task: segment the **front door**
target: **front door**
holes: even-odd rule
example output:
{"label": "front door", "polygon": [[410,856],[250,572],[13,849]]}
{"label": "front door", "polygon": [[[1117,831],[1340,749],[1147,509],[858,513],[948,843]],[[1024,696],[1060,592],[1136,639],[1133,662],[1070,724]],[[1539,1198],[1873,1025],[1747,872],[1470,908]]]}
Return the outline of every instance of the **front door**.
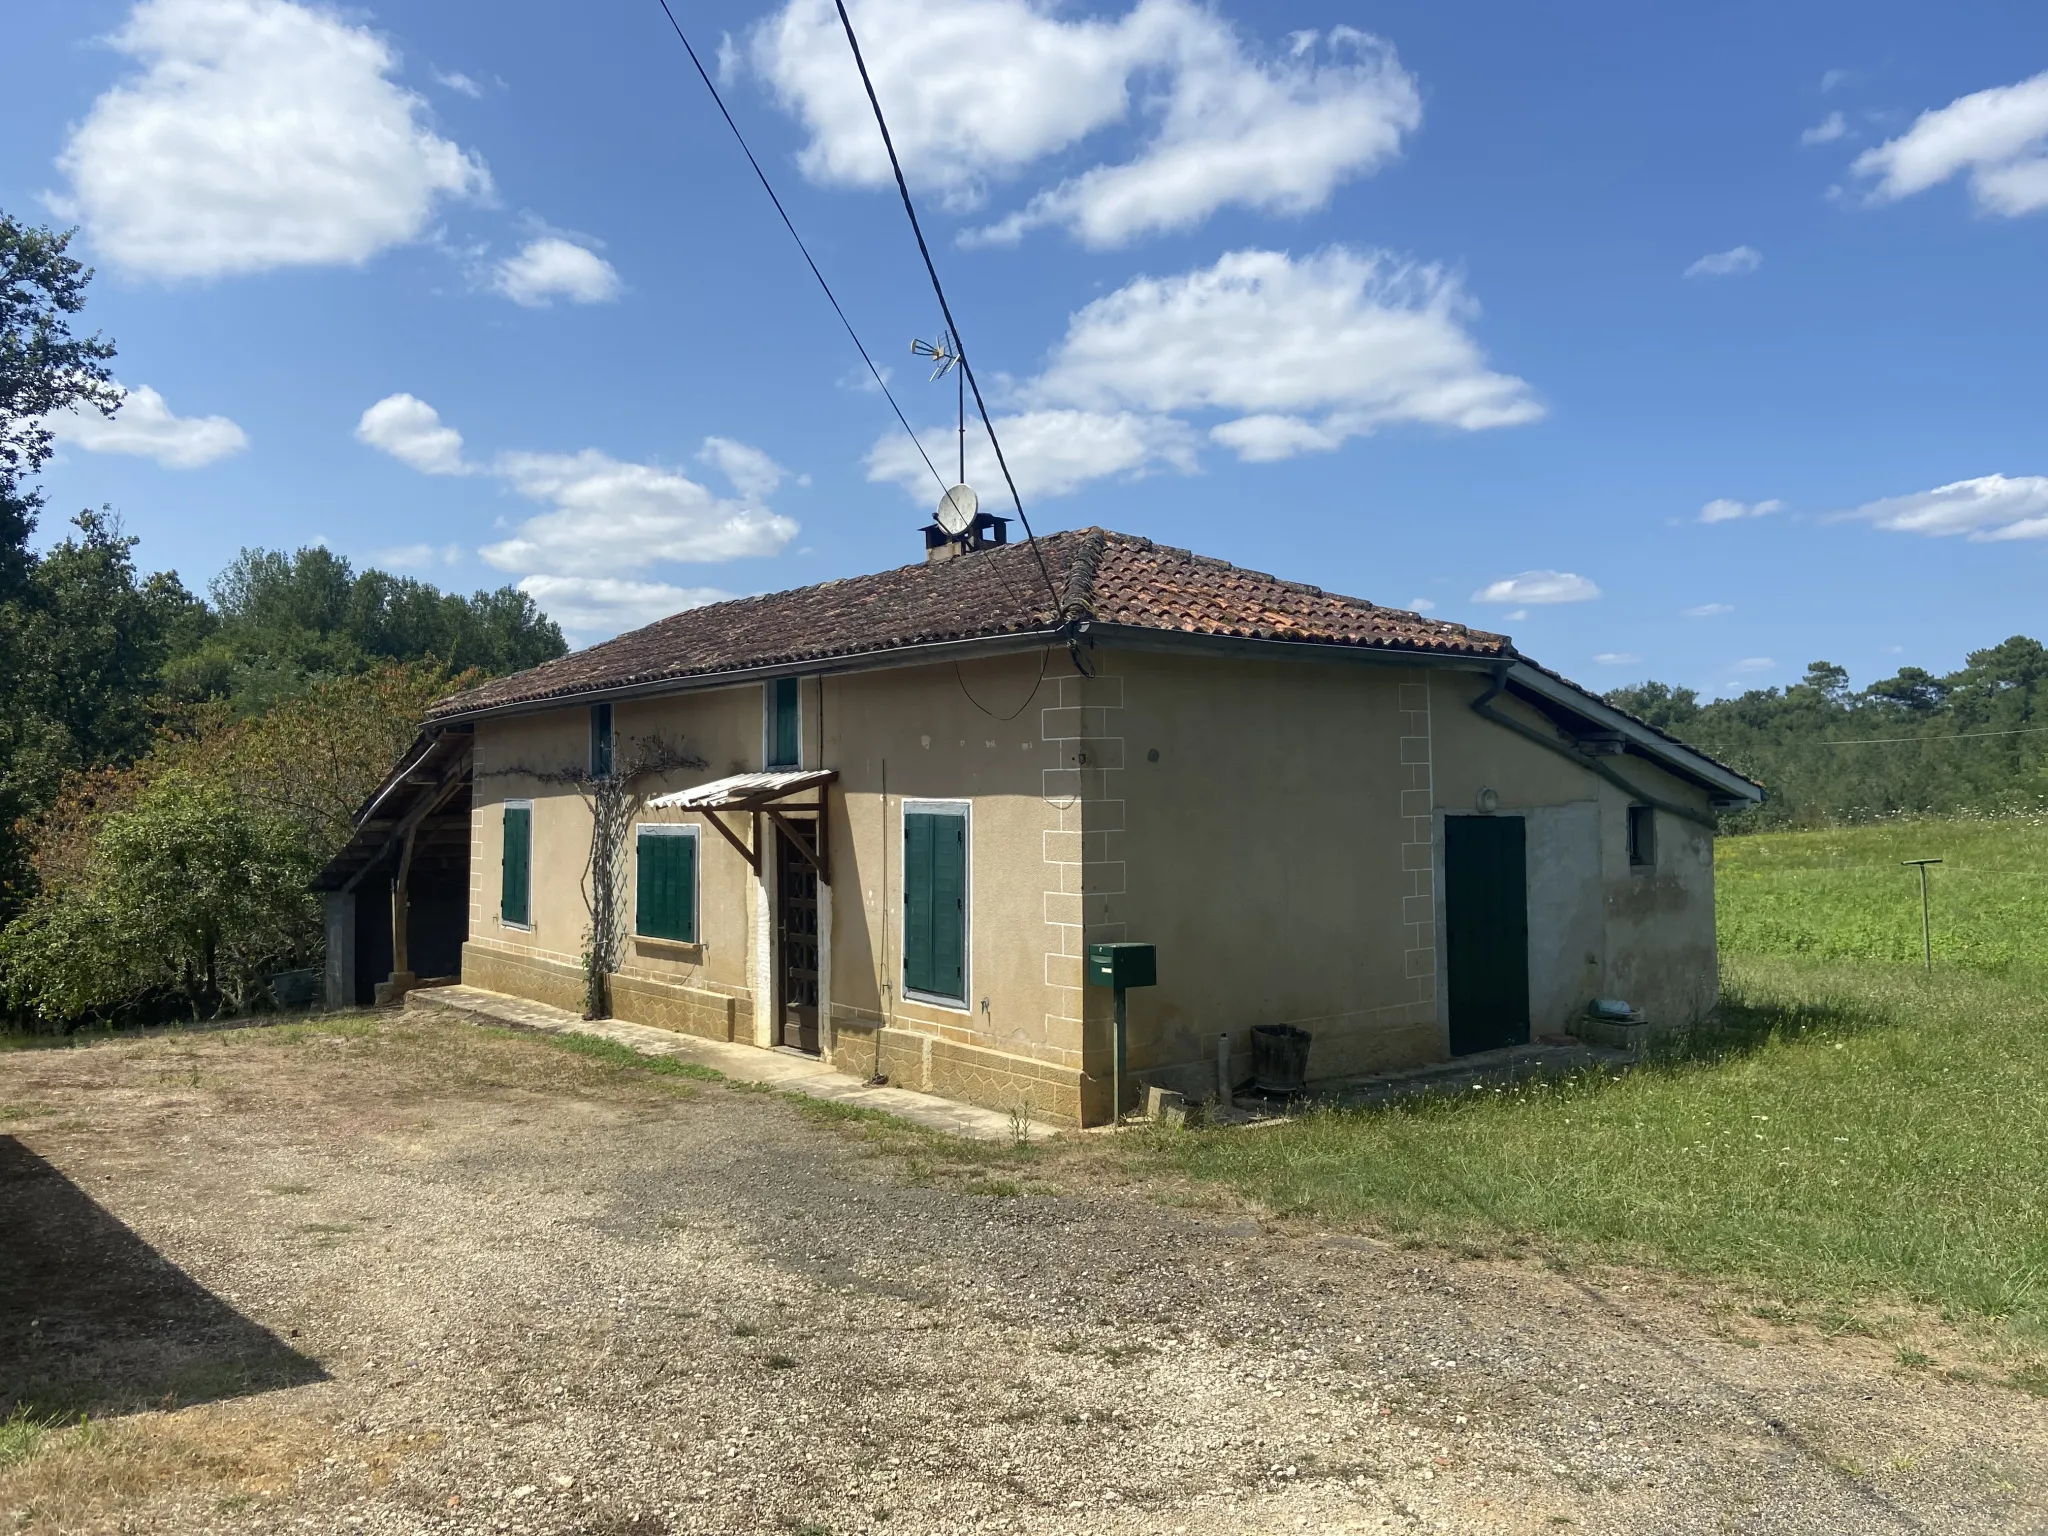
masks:
{"label": "front door", "polygon": [[1520,816],[1446,816],[1444,823],[1444,863],[1450,1051],[1459,1056],[1527,1042],[1530,1038],[1528,964],[1525,822]]}
{"label": "front door", "polygon": [[807,848],[815,850],[815,823],[793,822],[774,839],[781,860],[778,872],[777,987],[781,1018],[779,1044],[816,1055],[821,1049],[819,1026],[820,971],[818,878],[816,870],[794,839],[801,836]]}

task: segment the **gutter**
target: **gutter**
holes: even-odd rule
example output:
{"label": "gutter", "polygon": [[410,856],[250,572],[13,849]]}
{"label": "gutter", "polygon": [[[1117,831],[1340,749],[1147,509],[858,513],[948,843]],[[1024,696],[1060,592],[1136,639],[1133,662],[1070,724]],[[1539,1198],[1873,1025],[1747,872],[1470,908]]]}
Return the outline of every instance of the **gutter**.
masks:
{"label": "gutter", "polygon": [[1711,814],[1655,796],[1627,778],[1598,756],[1577,750],[1554,737],[1493,707],[1493,702],[1505,689],[1514,666],[1510,664],[1494,668],[1488,690],[1470,704],[1470,708],[1483,719],[1503,727],[1572,762],[1610,783],[1637,801],[1715,832],[1719,830],[1718,819]]}

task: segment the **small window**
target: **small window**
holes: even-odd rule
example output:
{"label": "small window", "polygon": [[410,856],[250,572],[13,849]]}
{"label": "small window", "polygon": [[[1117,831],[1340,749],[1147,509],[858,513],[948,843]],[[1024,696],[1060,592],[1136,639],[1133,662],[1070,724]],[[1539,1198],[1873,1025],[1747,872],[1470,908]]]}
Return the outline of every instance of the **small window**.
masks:
{"label": "small window", "polygon": [[1634,868],[1654,867],[1656,863],[1656,829],[1654,808],[1646,805],[1631,805],[1627,813],[1627,841],[1629,864]]}
{"label": "small window", "polygon": [[777,679],[766,686],[766,768],[792,768],[800,766],[800,731],[799,680],[795,678]]}
{"label": "small window", "polygon": [[531,921],[532,804],[528,801],[506,802],[503,808],[501,871],[501,922],[510,925],[529,928]]}
{"label": "small window", "polygon": [[963,1005],[966,997],[965,964],[967,953],[967,818],[965,806],[912,802],[904,811],[904,988],[907,993]]}
{"label": "small window", "polygon": [[613,706],[609,703],[600,703],[590,707],[590,773],[595,778],[606,778],[612,773],[614,758]]}
{"label": "small window", "polygon": [[688,943],[697,943],[697,827],[691,826],[645,824],[638,826],[635,931],[638,936]]}

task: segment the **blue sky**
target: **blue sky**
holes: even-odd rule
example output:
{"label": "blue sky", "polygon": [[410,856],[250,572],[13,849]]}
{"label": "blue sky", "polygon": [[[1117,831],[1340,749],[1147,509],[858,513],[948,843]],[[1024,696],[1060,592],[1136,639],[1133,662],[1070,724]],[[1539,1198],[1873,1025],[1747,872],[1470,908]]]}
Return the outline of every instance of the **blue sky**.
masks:
{"label": "blue sky", "polygon": [[[2048,471],[2040,414],[2048,372],[2048,13],[2037,6],[1236,4],[861,0],[853,6],[959,317],[1039,530],[1099,523],[1349,593],[1511,632],[1529,654],[1597,688],[1650,675],[1717,693],[1789,681],[1822,656],[1867,682],[1909,662],[1941,670],[2010,633],[2047,631]],[[113,504],[153,565],[200,585],[245,545],[331,547],[461,589],[519,581],[585,642],[711,594],[765,591],[908,561],[936,496],[651,0],[572,9],[504,0],[334,8],[272,0],[74,0],[10,18],[22,70],[0,102],[0,208],[82,229],[77,249],[99,268],[90,319],[118,340],[130,401],[112,427],[65,423],[45,539],[76,506]],[[676,7],[847,309],[945,468],[953,397],[907,354],[939,322],[828,2]]]}

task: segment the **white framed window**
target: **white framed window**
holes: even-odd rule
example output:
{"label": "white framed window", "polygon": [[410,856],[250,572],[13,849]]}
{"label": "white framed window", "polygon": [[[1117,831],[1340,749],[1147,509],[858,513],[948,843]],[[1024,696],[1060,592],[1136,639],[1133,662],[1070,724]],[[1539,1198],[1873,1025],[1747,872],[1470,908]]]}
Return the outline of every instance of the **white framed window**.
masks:
{"label": "white framed window", "polygon": [[971,803],[963,800],[908,800],[902,801],[900,843],[903,857],[902,995],[912,999],[964,1011],[971,992]]}
{"label": "white framed window", "polygon": [[641,823],[636,826],[634,934],[639,937],[693,944],[700,942],[699,909],[699,828],[693,824]]}
{"label": "white framed window", "polygon": [[533,801],[529,800],[506,800],[502,806],[501,841],[501,893],[500,926],[532,932]]}

